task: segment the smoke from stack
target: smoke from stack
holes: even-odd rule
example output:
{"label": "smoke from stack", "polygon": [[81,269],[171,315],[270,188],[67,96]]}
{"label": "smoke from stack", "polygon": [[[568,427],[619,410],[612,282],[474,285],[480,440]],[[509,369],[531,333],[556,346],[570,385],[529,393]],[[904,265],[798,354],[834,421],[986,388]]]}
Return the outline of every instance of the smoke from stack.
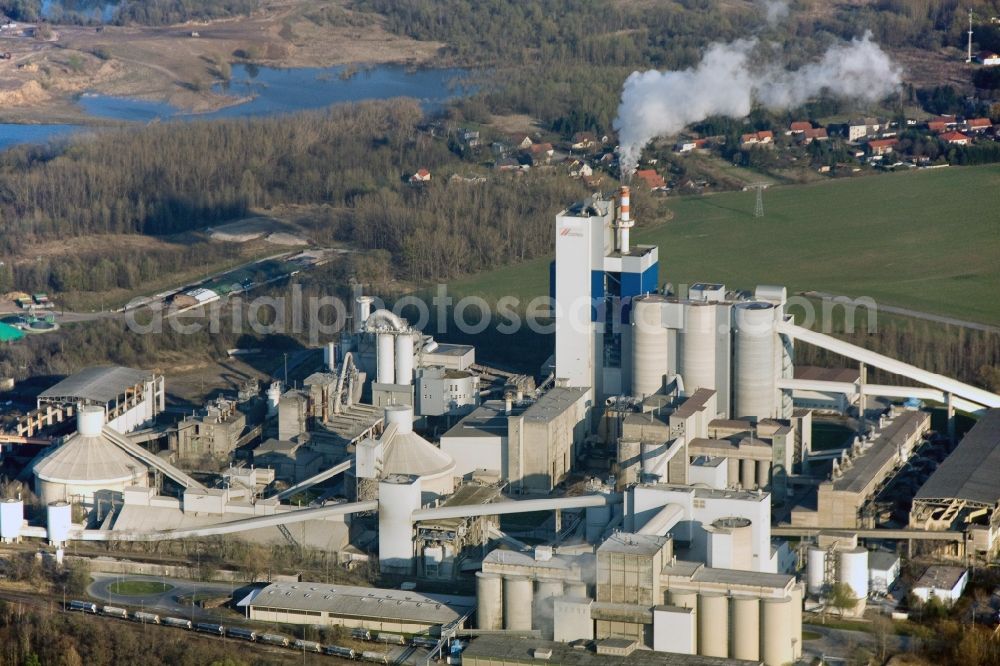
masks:
{"label": "smoke from stack", "polygon": [[762,0],[762,5],[765,15],[767,23],[771,26],[775,25],[789,14],[789,6],[787,0]]}
{"label": "smoke from stack", "polygon": [[742,118],[748,115],[756,103],[772,110],[788,109],[801,105],[825,90],[833,96],[872,103],[894,92],[901,82],[901,70],[879,46],[873,42],[870,33],[861,38],[834,45],[825,52],[821,59],[795,70],[774,63],[761,65],[750,63],[759,41],[748,39],[710,46],[697,66],[681,71],[658,71],[634,72],[626,79],[614,126],[619,135],[619,156],[622,172],[628,174],[636,170],[642,149],[654,138],[676,134],[689,125],[713,116]]}

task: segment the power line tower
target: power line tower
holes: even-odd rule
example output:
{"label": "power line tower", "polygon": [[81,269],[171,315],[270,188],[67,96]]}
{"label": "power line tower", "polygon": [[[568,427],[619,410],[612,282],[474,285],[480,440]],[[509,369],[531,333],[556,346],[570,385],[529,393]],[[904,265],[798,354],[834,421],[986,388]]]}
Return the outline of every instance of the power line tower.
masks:
{"label": "power line tower", "polygon": [[769,184],[768,183],[758,182],[749,186],[756,191],[756,200],[754,212],[754,218],[760,218],[764,217],[763,190],[767,188]]}

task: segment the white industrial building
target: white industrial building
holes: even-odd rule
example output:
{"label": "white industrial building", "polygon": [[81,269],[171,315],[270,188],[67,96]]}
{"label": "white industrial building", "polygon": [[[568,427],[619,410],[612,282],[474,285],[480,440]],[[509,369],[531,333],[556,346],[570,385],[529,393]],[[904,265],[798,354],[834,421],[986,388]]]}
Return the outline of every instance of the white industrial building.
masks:
{"label": "white industrial building", "polygon": [[39,394],[37,401],[38,410],[86,405],[99,406],[104,410],[107,425],[120,433],[128,433],[151,422],[164,408],[165,402],[164,379],[155,373],[117,366],[87,368],[66,378]]}
{"label": "white industrial building", "polygon": [[868,556],[869,574],[869,589],[871,593],[886,594],[893,588],[900,574],[901,568],[901,559],[897,554],[883,550],[871,551]]}
{"label": "white industrial building", "polygon": [[968,582],[968,568],[952,566],[931,565],[911,588],[911,592],[921,601],[926,602],[932,598],[936,598],[947,606],[950,606],[960,598]]}

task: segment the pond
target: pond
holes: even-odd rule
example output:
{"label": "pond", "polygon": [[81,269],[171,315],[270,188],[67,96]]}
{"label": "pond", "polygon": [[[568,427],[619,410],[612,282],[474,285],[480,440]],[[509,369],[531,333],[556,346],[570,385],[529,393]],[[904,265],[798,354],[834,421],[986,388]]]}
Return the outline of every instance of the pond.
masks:
{"label": "pond", "polygon": [[147,122],[158,119],[209,119],[271,115],[322,108],[339,103],[407,97],[418,99],[425,109],[434,109],[455,96],[468,93],[469,88],[461,85],[459,80],[469,72],[463,69],[412,69],[399,65],[386,65],[365,69],[358,69],[342,66],[327,68],[272,68],[241,64],[233,66],[230,81],[213,86],[213,92],[247,100],[210,113],[194,114],[184,112],[166,103],[102,95],[86,94],[80,97],[79,104],[89,115],[117,120]]}
{"label": "pond", "polygon": [[63,124],[43,125],[35,125],[0,123],[0,150],[5,149],[13,145],[27,143],[43,143],[55,138],[68,135],[80,129],[80,126]]}

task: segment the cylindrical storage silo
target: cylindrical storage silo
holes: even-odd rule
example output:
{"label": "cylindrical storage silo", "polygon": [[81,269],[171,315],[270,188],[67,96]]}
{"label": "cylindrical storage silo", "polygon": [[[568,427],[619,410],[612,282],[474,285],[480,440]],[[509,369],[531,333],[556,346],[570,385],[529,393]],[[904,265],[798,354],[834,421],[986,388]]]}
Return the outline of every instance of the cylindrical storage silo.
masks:
{"label": "cylindrical storage silo", "polygon": [[377,358],[376,381],[382,384],[394,384],[395,374],[394,336],[390,333],[383,332],[377,334]]}
{"label": "cylindrical storage silo", "polygon": [[380,566],[383,571],[407,574],[411,573],[413,561],[412,512],[419,509],[421,505],[421,482],[419,477],[411,475],[393,474],[380,481],[378,487],[378,510],[379,554]]}
{"label": "cylindrical storage silo", "polygon": [[413,383],[414,371],[414,339],[412,334],[401,334],[396,336],[395,343],[395,384],[408,385]]}
{"label": "cylindrical storage silo", "polygon": [[759,488],[765,488],[769,486],[770,482],[771,462],[764,460],[756,461],[756,483]]}
{"label": "cylindrical storage silo", "polygon": [[369,296],[359,296],[356,300],[356,314],[355,330],[357,333],[361,331],[371,312],[371,305],[374,299]]}
{"label": "cylindrical storage silo", "polygon": [[785,666],[793,661],[791,613],[792,601],[788,597],[780,599],[774,598],[761,599],[760,614],[761,629],[760,636],[760,658],[766,666]]}
{"label": "cylindrical storage silo", "polygon": [[822,595],[825,586],[826,568],[826,560],[827,554],[825,550],[814,546],[809,548],[807,552],[807,577],[806,575],[808,593],[812,595]]}
{"label": "cylindrical storage silo", "polygon": [[583,582],[565,582],[565,595],[571,597],[588,598],[588,593],[587,584]]}
{"label": "cylindrical storage silo", "polygon": [[839,551],[839,570],[838,581],[846,584],[851,588],[854,598],[859,600],[867,598],[869,581],[868,566],[868,552],[863,546],[848,550]]}
{"label": "cylindrical storage silo", "polygon": [[757,662],[760,658],[760,600],[756,597],[733,597],[731,601],[732,617],[731,625],[732,629],[732,658]]}
{"label": "cylindrical storage silo", "polygon": [[411,433],[413,429],[413,410],[412,406],[404,405],[389,405],[384,409],[385,421],[386,426],[395,425],[398,434],[404,434]]}
{"label": "cylindrical storage silo", "polygon": [[487,630],[499,630],[503,629],[502,578],[499,574],[481,572],[476,572],[477,628]]}
{"label": "cylindrical storage silo", "polygon": [[503,586],[504,630],[530,631],[532,627],[533,605],[533,582],[530,578],[519,576],[504,577]]}
{"label": "cylindrical storage silo", "polygon": [[799,659],[802,655],[802,630],[803,592],[803,585],[798,583],[792,588],[791,595],[791,621],[794,659]]}
{"label": "cylindrical storage silo", "polygon": [[50,544],[55,545],[61,545],[67,542],[72,522],[72,508],[70,504],[64,501],[51,502],[47,507],[47,534]]}
{"label": "cylindrical storage silo", "polygon": [[753,569],[753,534],[752,521],[742,517],[726,517],[715,520],[707,528],[707,565],[712,568],[716,568],[749,571]]}
{"label": "cylindrical storage silo", "polygon": [[77,414],[77,430],[79,434],[85,437],[97,437],[101,435],[105,421],[105,412],[102,407],[93,405],[85,405],[80,408]]}
{"label": "cylindrical storage silo", "polygon": [[750,418],[763,419],[775,416],[776,402],[776,380],[775,353],[776,336],[774,306],[764,302],[741,303],[733,308],[735,333],[733,379],[733,405],[732,414],[734,418]]}
{"label": "cylindrical storage silo", "polygon": [[750,489],[754,488],[756,481],[756,470],[755,461],[751,459],[742,459],[740,462],[741,471],[740,476],[740,484],[743,489]]}
{"label": "cylindrical storage silo", "polygon": [[639,298],[633,302],[632,315],[633,324],[632,331],[632,396],[643,397],[657,393],[662,389],[669,370],[668,350],[669,346],[668,329],[662,325],[660,299]]}
{"label": "cylindrical storage silo", "polygon": [[648,475],[661,475],[665,472],[662,468],[662,464],[666,455],[668,448],[665,444],[657,442],[643,442],[640,447],[642,462],[642,473]]}
{"label": "cylindrical storage silo", "polygon": [[670,604],[677,607],[697,610],[698,604],[698,595],[696,591],[682,590],[670,590]]}
{"label": "cylindrical storage silo", "polygon": [[728,646],[729,636],[729,599],[725,594],[702,592],[698,598],[698,655],[714,657],[728,658],[729,654]]}
{"label": "cylindrical storage silo", "polygon": [[533,628],[541,631],[543,639],[552,640],[553,636],[554,598],[563,596],[564,585],[561,579],[538,579],[535,588],[533,612],[534,616],[533,623]]}
{"label": "cylindrical storage silo", "polygon": [[15,542],[19,539],[24,519],[23,506],[23,501],[19,499],[4,499],[0,504],[0,539],[5,543],[10,543]]}
{"label": "cylindrical storage silo", "polygon": [[689,394],[700,388],[716,390],[716,305],[699,303],[686,303],[685,308],[685,318],[678,345],[678,371],[683,380],[685,392]]}

